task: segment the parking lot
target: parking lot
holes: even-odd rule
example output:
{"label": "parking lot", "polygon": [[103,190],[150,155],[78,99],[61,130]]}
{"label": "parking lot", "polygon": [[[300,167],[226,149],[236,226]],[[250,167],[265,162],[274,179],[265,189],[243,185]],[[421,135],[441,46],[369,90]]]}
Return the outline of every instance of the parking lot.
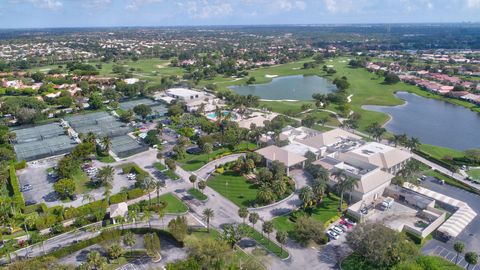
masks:
{"label": "parking lot", "polygon": [[17,171],[17,174],[19,181],[20,186],[31,185],[31,189],[27,191],[23,192],[25,200],[28,204],[33,203],[46,202],[48,206],[50,203],[54,203],[58,198],[53,188],[53,184],[55,183],[56,179],[48,175],[47,170],[48,168],[55,167],[60,157],[55,157],[53,158],[46,159],[38,161],[29,162],[27,168]]}
{"label": "parking lot", "polygon": [[129,263],[118,268],[115,270],[143,270],[156,269],[153,267],[159,267],[156,265],[152,265],[151,259],[148,257],[143,257],[130,261]]}
{"label": "parking lot", "polygon": [[[442,257],[451,262],[455,263],[456,258],[457,254],[455,251],[439,246],[437,246],[431,254],[436,255]],[[463,254],[459,254],[458,260],[457,264],[462,267],[466,269],[468,265],[468,264],[465,260]],[[469,270],[480,270],[480,266],[476,265],[471,267],[470,266]]]}
{"label": "parking lot", "polygon": [[[473,220],[460,234],[457,238],[445,242],[435,239],[433,239],[424,245],[422,252],[426,254],[433,254],[441,256],[449,260],[455,252],[453,246],[456,241],[461,241],[465,243],[465,252],[474,251],[480,254],[480,196],[455,187],[446,184],[441,185],[434,179],[429,178],[421,184],[422,186],[429,189],[449,196],[467,203],[473,210],[477,212],[477,216]],[[474,269],[480,270],[479,265]],[[459,256],[463,258],[463,255]]]}

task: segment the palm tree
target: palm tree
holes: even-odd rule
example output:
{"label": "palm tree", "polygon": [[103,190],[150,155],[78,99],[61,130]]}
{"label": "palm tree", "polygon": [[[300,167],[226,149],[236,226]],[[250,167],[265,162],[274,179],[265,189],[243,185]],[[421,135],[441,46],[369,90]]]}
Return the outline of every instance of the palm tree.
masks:
{"label": "palm tree", "polygon": [[101,143],[106,154],[108,154],[108,153],[110,150],[112,146],[112,141],[110,137],[108,136],[106,136],[102,138],[102,142]]}
{"label": "palm tree", "polygon": [[257,195],[257,200],[260,202],[268,203],[272,202],[275,198],[273,197],[275,197],[270,187],[266,184],[263,184],[259,189]]}
{"label": "palm tree", "polygon": [[148,211],[144,211],[144,213],[143,218],[148,222],[150,230],[151,228],[151,222],[152,214],[151,212],[147,210]]}
{"label": "palm tree", "polygon": [[465,260],[468,264],[467,266],[467,270],[469,269],[471,265],[476,265],[478,262],[478,254],[475,252],[467,252],[465,255]]}
{"label": "palm tree", "polygon": [[113,167],[111,166],[106,166],[99,169],[96,176],[101,186],[102,185],[111,186],[112,183],[114,179],[114,175],[115,171]]}
{"label": "palm tree", "polygon": [[255,212],[251,213],[249,215],[249,222],[252,223],[252,224],[253,229],[255,225],[259,219],[259,214]]}
{"label": "palm tree", "polygon": [[160,203],[160,190],[162,187],[162,183],[159,181],[155,181],[154,183],[156,191],[157,199],[157,203]]}
{"label": "palm tree", "polygon": [[89,252],[87,258],[87,265],[94,269],[102,269],[105,265],[107,262],[106,263],[106,258],[100,255],[101,254],[97,251],[93,250]]}
{"label": "palm tree", "polygon": [[269,236],[273,231],[274,229],[273,222],[271,221],[265,221],[262,225],[262,231],[267,234],[267,238],[270,239]]}
{"label": "palm tree", "polygon": [[243,220],[244,225],[245,223],[245,219],[248,217],[249,213],[248,209],[246,207],[242,207],[240,208],[239,208],[238,212],[239,218],[240,216]]}
{"label": "palm tree", "polygon": [[164,226],[164,222],[163,222],[165,214],[165,210],[164,208],[160,208],[157,212],[158,217],[162,222],[162,226]]}
{"label": "palm tree", "polygon": [[275,180],[272,184],[272,189],[275,194],[280,198],[281,197],[284,195],[287,189],[287,187],[285,181],[281,180]]}
{"label": "palm tree", "polygon": [[112,192],[111,193],[111,188],[108,186],[107,185],[104,189],[104,191],[103,195],[107,204],[109,204],[109,200]]}
{"label": "palm tree", "polygon": [[96,135],[92,132],[88,132],[86,136],[84,141],[87,142],[91,143],[95,143],[96,139]]}
{"label": "palm tree", "polygon": [[202,217],[203,219],[207,224],[207,228],[208,232],[210,232],[209,227],[211,219],[213,219],[214,215],[214,211],[210,208],[206,208],[202,213]]}
{"label": "palm tree", "polygon": [[358,184],[359,183],[359,179],[353,177],[347,176],[346,177],[339,181],[337,185],[337,189],[340,195],[339,208],[339,209],[342,213],[343,209],[343,201],[344,193],[348,191],[352,191]]}
{"label": "palm tree", "polygon": [[155,188],[156,188],[156,185],[154,179],[148,176],[146,177],[145,177],[142,184],[144,188],[145,189],[147,190],[149,199],[149,205],[151,206],[152,201],[151,200],[151,193],[150,191]]}
{"label": "palm tree", "polygon": [[419,139],[413,137],[409,139],[406,144],[407,144],[407,146],[410,150],[414,150],[418,149],[418,148],[421,144]]}
{"label": "palm tree", "polygon": [[457,252],[456,261],[455,259],[455,264],[457,264],[458,260],[460,254],[464,252],[465,248],[465,244],[463,242],[457,241],[456,243],[455,241],[453,248],[454,246],[454,250]]}
{"label": "palm tree", "polygon": [[303,203],[305,208],[308,206],[309,202],[311,202],[313,198],[314,194],[311,187],[310,186],[306,186],[302,188],[301,188],[298,195],[300,199]]}
{"label": "palm tree", "polygon": [[281,254],[283,253],[283,249],[285,242],[286,244],[287,236],[287,232],[283,231],[277,231],[276,235],[276,239],[281,245]]}
{"label": "palm tree", "polygon": [[134,246],[136,242],[136,238],[134,234],[132,232],[128,231],[127,231],[123,238],[123,242],[126,246],[130,247],[131,251],[133,251],[133,246]]}
{"label": "palm tree", "polygon": [[323,199],[324,194],[327,187],[326,181],[323,179],[319,177],[320,178],[315,178],[312,187],[313,194],[315,198],[321,202]]}
{"label": "palm tree", "polygon": [[132,210],[128,210],[128,219],[130,222],[134,222],[135,224],[135,228],[137,225],[137,211],[133,209]]}

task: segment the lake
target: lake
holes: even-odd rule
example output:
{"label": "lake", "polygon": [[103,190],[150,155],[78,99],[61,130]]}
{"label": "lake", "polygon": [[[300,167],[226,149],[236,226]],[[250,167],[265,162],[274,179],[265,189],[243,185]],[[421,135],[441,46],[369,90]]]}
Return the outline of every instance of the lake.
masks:
{"label": "lake", "polygon": [[237,93],[243,95],[254,95],[266,100],[312,100],[312,94],[317,93],[327,94],[336,90],[336,86],[326,79],[315,75],[310,76],[296,75],[297,76],[274,77],[270,83],[263,84],[247,85],[234,86],[228,87]]}
{"label": "lake", "polygon": [[386,113],[390,115],[391,119],[384,127],[389,131],[396,134],[401,134],[405,133],[410,136],[419,138],[422,143],[442,146],[459,150],[463,150],[475,148],[480,148],[480,115],[466,108],[443,101],[434,99],[426,98],[417,95],[399,91],[396,95],[407,103],[403,105],[390,107],[388,106],[363,106],[364,109]]}

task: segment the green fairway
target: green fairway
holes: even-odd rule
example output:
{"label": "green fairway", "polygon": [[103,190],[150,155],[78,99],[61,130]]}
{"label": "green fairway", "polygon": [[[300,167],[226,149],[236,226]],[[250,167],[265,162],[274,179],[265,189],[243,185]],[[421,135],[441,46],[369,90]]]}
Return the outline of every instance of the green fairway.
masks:
{"label": "green fairway", "polygon": [[[167,203],[167,207],[165,209],[165,213],[168,214],[179,214],[184,213],[188,211],[188,207],[179,199],[174,195],[172,193],[169,193],[162,195],[159,197],[161,202],[162,201]],[[157,200],[152,198],[152,202]]]}
{"label": "green fairway", "polygon": [[256,198],[258,190],[254,185],[249,183],[243,176],[233,172],[228,171],[224,173],[216,176],[212,179],[207,181],[207,185],[240,207],[244,206],[247,207],[251,207]]}
{"label": "green fairway", "polygon": [[197,154],[188,154],[187,152],[185,158],[178,160],[178,162],[182,168],[188,171],[194,171],[199,169],[217,156],[222,155],[227,155],[233,153],[248,151],[254,150],[257,146],[255,144],[248,142],[242,142],[232,151],[228,148],[220,148],[207,155],[203,153]]}
{"label": "green fairway", "polygon": [[447,156],[453,158],[459,158],[464,156],[464,152],[453,149],[437,146],[425,144],[421,144],[423,145],[420,145],[420,150],[425,153],[428,154],[433,157],[441,160],[445,158]]}
{"label": "green fairway", "polygon": [[472,169],[468,171],[468,175],[473,179],[477,181],[480,181],[480,169]]}
{"label": "green fairway", "polygon": [[[329,198],[329,196],[324,197],[323,202],[319,206],[315,207],[311,213],[311,218],[322,223],[326,226],[329,226],[328,222],[333,220],[339,218],[341,213],[338,210],[339,202],[339,198],[331,193]],[[291,214],[288,215],[280,216],[272,220],[274,224],[276,230],[289,232],[294,230],[294,222],[290,221]],[[296,214],[297,216],[301,216],[307,214],[302,210],[298,210]]]}

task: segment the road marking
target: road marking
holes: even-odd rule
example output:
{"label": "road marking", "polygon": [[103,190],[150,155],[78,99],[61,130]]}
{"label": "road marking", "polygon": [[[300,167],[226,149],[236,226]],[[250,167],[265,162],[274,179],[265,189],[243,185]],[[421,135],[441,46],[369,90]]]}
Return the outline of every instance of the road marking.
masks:
{"label": "road marking", "polygon": [[439,254],[440,256],[444,257],[446,256],[442,255],[443,252],[447,252],[446,254],[448,255],[448,250],[447,250],[443,248],[441,252]]}

